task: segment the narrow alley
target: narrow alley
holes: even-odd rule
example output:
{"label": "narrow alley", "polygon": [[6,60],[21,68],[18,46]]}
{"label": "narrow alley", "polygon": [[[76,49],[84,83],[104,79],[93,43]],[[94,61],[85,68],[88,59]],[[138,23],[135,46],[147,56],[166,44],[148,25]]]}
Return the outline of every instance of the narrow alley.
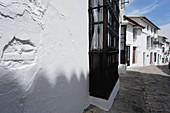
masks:
{"label": "narrow alley", "polygon": [[167,65],[162,65],[164,66],[155,66],[135,67],[127,69],[127,73],[125,74],[121,74],[120,77],[120,89],[113,104],[111,109],[107,112],[102,110],[101,109],[94,106],[90,106],[86,109],[84,113],[169,113],[170,111],[170,87],[169,89],[170,83],[170,70],[169,70]]}

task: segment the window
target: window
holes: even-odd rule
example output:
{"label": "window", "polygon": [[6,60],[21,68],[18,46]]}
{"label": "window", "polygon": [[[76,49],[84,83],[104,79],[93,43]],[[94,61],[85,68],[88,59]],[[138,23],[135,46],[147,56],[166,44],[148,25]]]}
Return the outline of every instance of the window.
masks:
{"label": "window", "polygon": [[157,42],[155,38],[153,44],[154,44],[154,48],[156,48],[156,42]]}
{"label": "window", "polygon": [[[90,18],[91,22],[90,30],[92,34],[91,33],[92,37],[91,44],[91,48],[89,49],[94,50],[98,50],[103,48],[103,8],[96,8],[92,10],[91,9],[91,14]],[[92,7],[99,7],[99,6],[103,5],[103,1],[101,0],[98,0],[91,2]]]}
{"label": "window", "polygon": [[165,52],[165,48],[163,46],[162,48],[162,52]]}
{"label": "window", "polygon": [[165,43],[165,38],[162,38],[162,42]]}
{"label": "window", "polygon": [[155,39],[151,38],[151,48],[153,48],[153,40]]}
{"label": "window", "polygon": [[122,25],[121,28],[121,49],[120,47],[121,51],[121,62],[120,60],[121,64],[125,64],[126,63],[125,59],[125,55],[126,41],[126,25]]}
{"label": "window", "polygon": [[149,25],[147,25],[147,31],[149,31]]}
{"label": "window", "polygon": [[150,38],[151,37],[147,36],[147,49],[149,49],[150,45]]}
{"label": "window", "polygon": [[168,62],[168,58],[166,58],[166,64]]}
{"label": "window", "polygon": [[153,32],[153,28],[151,28],[151,34]]}
{"label": "window", "polygon": [[155,28],[154,31],[155,35],[157,32],[157,30]]}
{"label": "window", "polygon": [[118,79],[118,66],[119,46],[119,0],[89,0],[89,89],[90,95],[96,97],[108,100],[113,89]]}
{"label": "window", "polygon": [[135,28],[133,28],[133,40],[134,42],[137,38],[137,29]]}
{"label": "window", "polygon": [[157,53],[154,53],[154,62],[156,62]]}

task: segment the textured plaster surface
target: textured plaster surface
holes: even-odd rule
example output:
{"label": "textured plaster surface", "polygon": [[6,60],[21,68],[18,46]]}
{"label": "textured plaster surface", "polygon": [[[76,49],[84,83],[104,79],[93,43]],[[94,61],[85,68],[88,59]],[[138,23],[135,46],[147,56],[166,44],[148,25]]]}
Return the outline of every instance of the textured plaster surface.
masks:
{"label": "textured plaster surface", "polygon": [[71,1],[61,0],[2,0],[0,2],[0,113],[81,113],[88,103],[88,46],[88,36],[87,28],[88,30],[87,1],[85,0],[73,0]]}

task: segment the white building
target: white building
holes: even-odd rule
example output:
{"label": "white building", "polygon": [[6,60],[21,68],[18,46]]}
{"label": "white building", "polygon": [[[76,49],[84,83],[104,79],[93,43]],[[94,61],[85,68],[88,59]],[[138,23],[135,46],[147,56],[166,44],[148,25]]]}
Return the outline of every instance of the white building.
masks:
{"label": "white building", "polygon": [[[0,5],[0,86],[0,113],[81,113],[90,103],[108,111],[111,106],[119,88],[118,67],[118,46],[119,34],[118,36],[119,28],[119,1],[117,0],[107,2],[107,0],[69,0],[14,0],[16,1],[8,0],[1,0]],[[111,12],[106,12],[106,8]]]}
{"label": "white building", "polygon": [[169,42],[165,40],[169,39],[164,36],[158,36],[159,44],[160,44],[161,54],[162,55],[161,62],[162,60],[161,64],[167,64],[169,60]]}
{"label": "white building", "polygon": [[141,58],[142,58],[143,52],[145,50],[142,50],[144,47],[142,49],[143,43],[140,43],[144,41],[144,40],[142,33],[142,29],[146,28],[145,27],[139,24],[133,20],[128,17],[124,16],[124,21],[121,26],[126,28],[126,34],[125,32],[126,40],[126,60],[127,66],[142,66],[143,64],[143,62]]}
{"label": "white building", "polygon": [[161,28],[159,28],[148,19],[146,17],[143,16],[139,17],[128,17],[135,21],[139,24],[145,27],[146,28],[142,30],[142,37],[143,37],[141,42],[139,43],[143,44],[141,46],[141,51],[143,55],[142,55],[140,60],[142,60],[144,66],[145,65],[150,65],[154,64],[155,65],[159,64],[160,60],[160,49],[158,47],[156,42],[158,41],[158,30]]}
{"label": "white building", "polygon": [[149,20],[145,17],[130,17],[124,16],[124,21],[122,22],[122,26],[125,27],[126,31],[124,34],[122,31],[122,35],[124,35],[126,42],[126,62],[127,66],[143,66],[152,65],[152,64],[156,65],[160,63],[161,53],[160,54],[161,50],[157,47],[159,47],[157,43],[158,41],[157,33],[158,33],[159,28],[155,25]]}

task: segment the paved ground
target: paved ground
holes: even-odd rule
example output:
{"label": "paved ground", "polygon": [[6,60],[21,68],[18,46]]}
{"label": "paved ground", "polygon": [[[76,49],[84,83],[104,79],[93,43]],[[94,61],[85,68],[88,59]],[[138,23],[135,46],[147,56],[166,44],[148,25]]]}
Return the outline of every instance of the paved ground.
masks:
{"label": "paved ground", "polygon": [[146,67],[141,67],[129,68],[127,72],[127,74],[121,74],[120,77],[120,89],[112,106],[112,107],[109,112],[106,112],[94,106],[90,106],[84,113],[170,113],[170,69],[168,69],[168,66],[144,66]]}

